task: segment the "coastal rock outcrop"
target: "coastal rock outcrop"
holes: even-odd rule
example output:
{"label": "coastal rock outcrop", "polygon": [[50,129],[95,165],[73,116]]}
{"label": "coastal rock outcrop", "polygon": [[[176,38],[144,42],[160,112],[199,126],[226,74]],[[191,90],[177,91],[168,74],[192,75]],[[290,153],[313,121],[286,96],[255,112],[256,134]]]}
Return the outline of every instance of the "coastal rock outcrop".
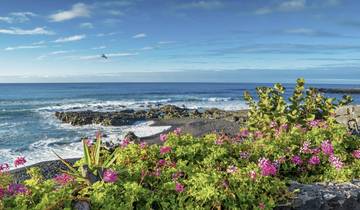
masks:
{"label": "coastal rock outcrop", "polygon": [[208,119],[223,119],[228,120],[232,122],[245,122],[247,117],[247,110],[232,111],[228,111],[217,109],[215,108],[203,111],[200,111],[196,109],[190,109],[176,106],[172,105],[166,105],[156,108],[152,108],[144,110],[125,110],[113,112],[106,112],[84,111],[76,111],[56,112],[55,116],[64,123],[68,123],[75,126],[79,126],[93,124],[100,124],[106,126],[116,126],[129,125],[133,124],[138,121],[146,120],[169,119],[179,119],[186,118],[195,119],[199,118]]}
{"label": "coastal rock outcrop", "polygon": [[343,183],[339,184],[329,183],[302,184],[296,182],[292,182],[290,186],[290,191],[299,191],[295,195],[294,199],[290,202],[286,204],[280,205],[274,209],[279,210],[303,210],[301,209],[311,210],[360,210],[360,180],[355,180],[350,183]]}

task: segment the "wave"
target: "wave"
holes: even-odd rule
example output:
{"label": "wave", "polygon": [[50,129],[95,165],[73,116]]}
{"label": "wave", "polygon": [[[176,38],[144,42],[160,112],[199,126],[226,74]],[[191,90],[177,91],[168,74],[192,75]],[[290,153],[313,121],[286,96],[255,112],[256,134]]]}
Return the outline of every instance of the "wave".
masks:
{"label": "wave", "polygon": [[[58,159],[53,152],[55,152],[64,158],[78,158],[82,156],[82,144],[79,137],[60,137],[58,138],[48,138],[39,140],[25,147],[14,149],[0,149],[0,163],[12,163],[15,158],[19,156],[25,156],[27,160],[26,165],[31,165],[39,162]],[[96,131],[100,130],[108,136],[103,140],[106,141],[117,142],[123,139],[127,132],[131,131],[140,137],[144,137],[157,134],[169,129],[171,126],[151,126],[154,122],[140,122],[132,126],[110,127],[98,126],[94,125],[86,126],[67,127],[64,125],[66,129],[78,131],[83,136],[94,136]]]}

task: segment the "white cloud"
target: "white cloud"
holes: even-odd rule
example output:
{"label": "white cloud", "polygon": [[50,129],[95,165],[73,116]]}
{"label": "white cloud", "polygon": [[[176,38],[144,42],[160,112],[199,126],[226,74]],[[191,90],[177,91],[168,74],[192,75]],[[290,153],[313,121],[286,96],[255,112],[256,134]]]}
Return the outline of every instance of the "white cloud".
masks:
{"label": "white cloud", "polygon": [[218,9],[224,7],[224,5],[221,1],[217,0],[210,0],[206,1],[204,0],[200,0],[202,1],[197,1],[189,3],[182,4],[177,6],[177,8],[182,9],[203,9],[207,10]]}
{"label": "white cloud", "polygon": [[264,7],[266,8],[260,8],[256,10],[255,9],[255,14],[258,15],[263,15],[272,13],[272,9],[268,8]]}
{"label": "white cloud", "polygon": [[22,46],[8,47],[3,50],[10,51],[22,49],[31,49],[42,48],[46,46],[34,45],[30,45],[28,46]]}
{"label": "white cloud", "polygon": [[56,22],[60,22],[64,21],[69,20],[80,17],[90,17],[90,7],[83,3],[76,3],[78,4],[74,4],[70,10],[65,11],[61,11],[50,16],[51,21]]}
{"label": "white cloud", "polygon": [[54,51],[49,53],[49,55],[53,55],[64,54],[72,52],[73,51],[69,51],[61,50],[59,51]]}
{"label": "white cloud", "polygon": [[73,36],[60,38],[54,41],[56,43],[63,43],[70,42],[79,41],[86,38],[86,35],[75,35]]}
{"label": "white cloud", "polygon": [[0,22],[12,23],[13,21],[13,19],[9,17],[0,17]]}
{"label": "white cloud", "polygon": [[317,32],[315,30],[306,28],[294,28],[296,29],[291,29],[285,30],[285,33],[292,34],[302,35],[306,35],[311,36],[316,34]]}
{"label": "white cloud", "polygon": [[171,44],[175,43],[175,41],[159,41],[158,44],[162,45]]}
{"label": "white cloud", "polygon": [[105,49],[107,47],[105,46],[99,46],[97,47],[93,47],[92,50],[94,50]]}
{"label": "white cloud", "polygon": [[80,26],[80,28],[89,29],[93,29],[94,27],[94,25],[93,24],[89,22],[84,22],[86,23],[81,23]]}
{"label": "white cloud", "polygon": [[154,48],[155,47],[147,46],[140,49],[143,50],[153,50]]}
{"label": "white cloud", "polygon": [[139,39],[137,38],[144,38],[148,36],[144,33],[140,33],[135,35],[131,38]]}
{"label": "white cloud", "polygon": [[21,23],[26,22],[30,20],[30,17],[33,17],[38,16],[34,13],[30,12],[12,12],[14,13],[10,13],[9,16],[5,17],[0,17],[0,22],[13,23]]}
{"label": "white cloud", "polygon": [[286,1],[279,4],[278,9],[282,11],[292,11],[301,10],[305,8],[306,4],[306,0],[288,0],[290,1]]}
{"label": "white cloud", "polygon": [[122,16],[125,14],[121,11],[117,10],[110,10],[107,12],[111,15],[118,16]]}
{"label": "white cloud", "polygon": [[26,30],[18,28],[0,29],[0,33],[4,34],[17,35],[51,35],[55,34],[54,32],[46,30],[45,27],[38,27],[33,29],[27,30]]}
{"label": "white cloud", "polygon": [[[116,57],[124,57],[135,56],[139,54],[137,53],[109,53],[111,54],[107,54],[105,55],[109,58]],[[84,60],[87,60],[102,59],[101,56],[102,55],[89,55],[87,56],[81,56],[76,59]]]}

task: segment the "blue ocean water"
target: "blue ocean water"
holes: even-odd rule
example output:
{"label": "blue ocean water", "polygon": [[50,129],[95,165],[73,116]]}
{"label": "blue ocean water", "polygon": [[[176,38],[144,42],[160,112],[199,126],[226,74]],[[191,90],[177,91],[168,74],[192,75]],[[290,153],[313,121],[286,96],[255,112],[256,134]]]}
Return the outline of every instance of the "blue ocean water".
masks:
{"label": "blue ocean water", "polygon": [[[93,135],[98,129],[110,136],[108,140],[113,140],[121,139],[126,132],[131,130],[140,136],[154,135],[168,127],[149,127],[150,122],[140,122],[133,126],[111,127],[102,127],[98,125],[75,127],[61,123],[54,116],[54,111],[81,110],[113,111],[128,108],[140,109],[150,104],[167,104],[184,105],[191,108],[206,108],[215,107],[230,110],[246,108],[242,97],[243,91],[248,90],[255,96],[255,86],[271,86],[271,84],[197,83],[85,83],[79,84],[0,84],[0,163],[10,162],[16,157],[20,155],[26,156],[29,164],[52,159],[56,159],[52,151],[53,150],[67,158],[81,156],[81,146],[80,141],[81,137]],[[314,87],[334,87],[349,88],[360,87],[360,85],[325,85],[310,85]],[[286,86],[286,96],[291,95],[293,84]],[[354,103],[360,104],[360,95],[353,95]],[[341,98],[340,94],[326,94],[331,97]]]}

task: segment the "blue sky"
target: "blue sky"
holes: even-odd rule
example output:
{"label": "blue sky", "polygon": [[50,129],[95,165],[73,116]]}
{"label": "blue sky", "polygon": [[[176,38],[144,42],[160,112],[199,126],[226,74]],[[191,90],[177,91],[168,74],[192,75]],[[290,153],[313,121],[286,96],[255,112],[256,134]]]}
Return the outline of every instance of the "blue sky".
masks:
{"label": "blue sky", "polygon": [[[304,76],[311,83],[360,83],[360,17],[358,13],[360,2],[355,0],[192,0],[93,0],[89,1],[11,0],[2,0],[0,10],[0,82],[293,82],[296,77]],[[99,56],[104,53],[110,58],[106,60]]]}

